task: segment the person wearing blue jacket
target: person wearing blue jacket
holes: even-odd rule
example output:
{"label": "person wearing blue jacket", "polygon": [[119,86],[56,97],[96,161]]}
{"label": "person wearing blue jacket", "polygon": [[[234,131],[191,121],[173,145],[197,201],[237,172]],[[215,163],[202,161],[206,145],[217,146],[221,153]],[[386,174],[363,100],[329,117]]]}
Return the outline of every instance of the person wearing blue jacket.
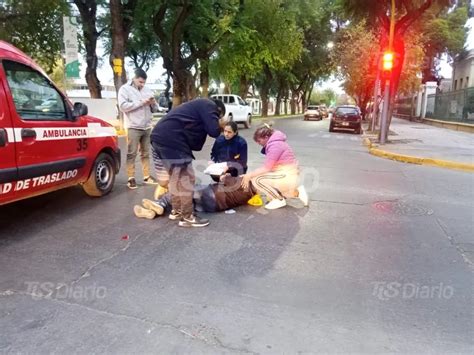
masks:
{"label": "person wearing blue jacket", "polygon": [[151,134],[151,143],[154,150],[154,159],[159,161],[154,165],[162,165],[167,170],[169,177],[168,189],[171,195],[172,210],[169,216],[170,220],[179,220],[179,226],[186,227],[201,227],[209,225],[209,221],[201,218],[193,213],[193,196],[195,177],[192,162],[194,158],[193,151],[201,151],[208,135],[215,138],[219,136],[224,122],[222,118],[225,114],[225,107],[221,100],[213,99],[197,99],[177,106],[167,113],[155,126]]}
{"label": "person wearing blue jacket", "polygon": [[[225,124],[223,134],[216,139],[211,151],[211,160],[215,163],[219,163],[226,162],[229,170],[225,171],[235,177],[246,173],[247,169],[248,149],[246,140],[242,137],[238,135],[238,128],[235,122],[232,121]],[[213,180],[219,181],[219,176],[212,175]]]}

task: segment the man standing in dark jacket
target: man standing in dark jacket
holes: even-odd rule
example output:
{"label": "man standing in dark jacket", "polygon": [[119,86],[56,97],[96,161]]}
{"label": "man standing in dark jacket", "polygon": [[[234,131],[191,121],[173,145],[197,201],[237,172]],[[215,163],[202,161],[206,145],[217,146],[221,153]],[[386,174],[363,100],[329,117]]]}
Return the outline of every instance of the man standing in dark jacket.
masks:
{"label": "man standing in dark jacket", "polygon": [[169,184],[169,191],[171,195],[172,210],[169,216],[170,220],[179,220],[179,226],[186,227],[203,227],[209,224],[208,220],[200,218],[193,213],[193,196],[195,177],[192,162],[194,158],[192,151],[201,151],[208,135],[215,138],[219,136],[224,123],[222,119],[225,113],[225,105],[218,99],[197,99],[181,105],[173,109],[157,123],[151,134],[151,142],[156,156],[167,170],[170,177]]}

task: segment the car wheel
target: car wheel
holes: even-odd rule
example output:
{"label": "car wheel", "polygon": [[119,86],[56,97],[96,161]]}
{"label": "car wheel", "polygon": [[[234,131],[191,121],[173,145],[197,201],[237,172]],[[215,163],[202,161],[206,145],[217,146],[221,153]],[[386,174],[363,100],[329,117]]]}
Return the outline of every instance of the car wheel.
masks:
{"label": "car wheel", "polygon": [[94,163],[89,177],[87,181],[83,184],[83,188],[86,193],[90,196],[95,197],[99,197],[103,196],[107,194],[112,190],[115,180],[115,173],[114,168],[115,164],[114,160],[110,155],[105,153],[101,153],[96,159]]}
{"label": "car wheel", "polygon": [[361,134],[362,132],[361,126],[358,127],[358,128],[354,130],[355,134]]}
{"label": "car wheel", "polygon": [[233,121],[233,115],[231,114],[228,115],[228,120],[229,122]]}
{"label": "car wheel", "polygon": [[334,124],[333,126],[332,121],[329,126],[329,132],[334,132]]}
{"label": "car wheel", "polygon": [[251,128],[251,121],[252,119],[250,113],[247,117],[247,119],[244,123],[244,127],[247,129]]}

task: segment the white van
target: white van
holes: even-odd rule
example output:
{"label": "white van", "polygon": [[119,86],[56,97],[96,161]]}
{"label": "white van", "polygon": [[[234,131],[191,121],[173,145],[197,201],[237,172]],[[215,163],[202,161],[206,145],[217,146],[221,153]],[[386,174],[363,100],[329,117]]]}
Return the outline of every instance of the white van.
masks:
{"label": "white van", "polygon": [[224,117],[229,120],[238,123],[243,123],[246,129],[251,127],[252,113],[252,109],[240,96],[232,94],[217,94],[210,97],[215,98],[221,100],[224,104],[226,108],[226,114]]}

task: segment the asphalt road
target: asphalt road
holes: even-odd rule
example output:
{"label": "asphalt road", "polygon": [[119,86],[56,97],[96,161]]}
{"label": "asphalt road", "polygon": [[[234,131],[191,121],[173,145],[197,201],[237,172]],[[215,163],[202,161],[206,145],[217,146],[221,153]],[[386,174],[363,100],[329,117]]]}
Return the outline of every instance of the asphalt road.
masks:
{"label": "asphalt road", "polygon": [[[163,217],[151,221],[134,218],[132,206],[153,193],[153,187],[145,186],[129,192],[123,168],[112,194],[100,199],[88,198],[79,187],[0,207],[0,353],[300,353],[335,352],[472,353],[474,349],[473,285],[474,237],[473,229],[474,203],[473,174],[394,162],[369,155],[359,136],[348,133],[327,133],[328,121],[307,122],[295,118],[276,120],[276,128],[285,131],[305,173],[305,183],[311,195],[310,208],[305,208],[296,200],[284,209],[268,212],[261,208],[247,206],[237,209],[235,214],[210,214],[211,224],[208,228],[184,229]],[[253,130],[240,132],[249,141],[251,169],[263,160],[251,138]],[[212,143],[210,139],[195,165],[204,166]]]}

